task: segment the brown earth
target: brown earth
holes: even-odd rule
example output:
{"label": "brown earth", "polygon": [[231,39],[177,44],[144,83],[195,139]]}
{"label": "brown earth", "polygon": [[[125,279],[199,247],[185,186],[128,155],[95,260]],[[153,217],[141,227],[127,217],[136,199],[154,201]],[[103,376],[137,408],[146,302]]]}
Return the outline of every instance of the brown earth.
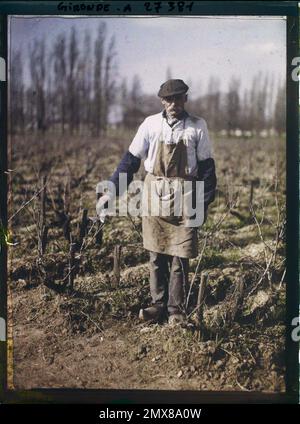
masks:
{"label": "brown earth", "polygon": [[[243,326],[234,323],[230,329],[230,335],[218,341],[218,333],[200,342],[196,327],[192,320],[187,328],[171,327],[166,323],[148,325],[138,322],[135,305],[118,305],[119,310],[107,311],[107,316],[103,316],[103,307],[98,305],[99,297],[95,291],[91,296],[79,291],[71,294],[60,294],[42,285],[24,289],[23,281],[19,280],[13,294],[14,348],[14,384],[16,388],[96,388],[194,390],[227,390],[284,391],[283,343],[284,325],[257,328],[255,324]],[[110,296],[115,297],[123,291],[117,289],[110,291]],[[213,307],[206,312],[205,317],[209,317]],[[127,285],[123,292],[130,289]],[[214,319],[218,319],[218,315],[214,315]],[[128,312],[123,309],[129,307]]]}
{"label": "brown earth", "polygon": [[[102,246],[96,246],[93,231],[86,236],[86,245],[79,257],[73,291],[65,286],[68,269],[69,244],[64,237],[59,215],[66,206],[64,199],[68,198],[72,234],[77,234],[82,208],[87,208],[89,216],[95,215],[95,183],[110,176],[126,147],[116,138],[102,141],[73,139],[71,144],[54,138],[47,140],[47,154],[38,139],[33,141],[29,140],[14,140],[11,181],[12,202],[10,216],[33,195],[40,183],[41,170],[50,169],[47,188],[46,222],[49,226],[47,247],[44,256],[37,261],[37,230],[38,202],[33,201],[13,218],[11,225],[12,241],[17,244],[10,248],[9,281],[12,303],[11,325],[13,336],[13,384],[15,388],[102,388],[284,392],[285,304],[284,257],[284,232],[277,233],[284,225],[284,192],[285,158],[282,140],[217,140],[214,147],[217,167],[218,189],[216,201],[211,205],[207,222],[199,231],[199,250],[203,255],[191,261],[190,282],[200,259],[200,265],[188,305],[189,321],[186,327],[170,327],[167,323],[148,325],[138,321],[138,309],[151,303],[148,285],[147,253],[142,247],[140,238],[141,218],[112,218],[104,225]],[[199,274],[204,271],[210,274],[206,290],[202,324],[198,327],[195,310],[199,284]],[[116,244],[122,245],[122,255],[120,284],[115,286],[113,276],[113,252]],[[250,182],[254,181],[253,202],[260,229],[249,211]],[[215,225],[221,218],[221,223],[215,232]]]}

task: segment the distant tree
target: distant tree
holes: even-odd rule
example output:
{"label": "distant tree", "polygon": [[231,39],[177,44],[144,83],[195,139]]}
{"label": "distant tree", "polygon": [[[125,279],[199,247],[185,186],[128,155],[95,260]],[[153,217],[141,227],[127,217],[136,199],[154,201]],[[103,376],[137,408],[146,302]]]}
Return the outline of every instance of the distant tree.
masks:
{"label": "distant tree", "polygon": [[83,46],[83,53],[80,59],[78,70],[79,75],[78,76],[79,85],[78,90],[79,102],[79,106],[81,118],[82,132],[86,132],[89,133],[91,124],[93,107],[92,106],[92,95],[93,73],[91,53],[92,52],[91,45],[91,38],[90,33],[86,30],[84,35]]}
{"label": "distant tree", "polygon": [[239,118],[240,112],[240,95],[239,97],[240,82],[236,77],[232,77],[229,83],[229,88],[228,92],[226,96],[226,123],[228,136],[232,130],[239,128],[240,122]]}
{"label": "distant tree", "polygon": [[141,121],[144,118],[145,114],[143,110],[143,95],[141,87],[141,83],[140,79],[138,75],[134,75],[131,90],[127,94],[127,102],[125,106],[125,110],[123,110],[123,124],[129,128],[133,128],[137,126]]}
{"label": "distant tree", "polygon": [[132,86],[130,94],[130,100],[133,108],[137,109],[141,107],[142,100],[142,96],[141,81],[139,76],[138,75],[134,75],[133,79]]}
{"label": "distant tree", "polygon": [[46,110],[46,120],[48,127],[49,130],[54,129],[55,117],[55,113],[56,99],[54,93],[54,87],[53,89],[54,83],[53,72],[51,72],[52,64],[53,60],[53,56],[48,54],[47,56],[46,54],[46,69],[48,70],[46,73],[46,87],[45,91],[47,107]]}
{"label": "distant tree", "polygon": [[128,105],[129,98],[128,93],[127,81],[124,77],[120,86],[120,102],[123,113],[123,115],[126,110]]}
{"label": "distant tree", "polygon": [[104,100],[103,79],[104,48],[105,41],[106,37],[106,27],[105,23],[101,22],[99,26],[94,48],[94,86],[93,119],[93,131],[95,136],[99,136],[103,125]]}
{"label": "distant tree", "polygon": [[250,120],[251,118],[251,114],[250,97],[249,88],[244,91],[243,97],[241,101],[240,120],[240,126],[241,130],[246,131],[248,131],[252,129],[252,124]]}
{"label": "distant tree", "polygon": [[150,115],[155,114],[162,110],[162,106],[161,102],[159,98],[156,94],[152,95],[145,95],[144,93],[143,98],[143,106],[142,111],[143,109],[143,114],[146,116]]}
{"label": "distant tree", "polygon": [[116,67],[115,60],[116,56],[115,43],[115,37],[113,36],[110,40],[105,58],[104,69],[105,70],[104,77],[104,88],[103,111],[103,129],[106,133],[107,130],[109,112],[115,100],[116,96]]}
{"label": "distant tree", "polygon": [[68,118],[70,134],[73,134],[74,130],[78,130],[80,116],[77,85],[78,83],[78,61],[79,57],[78,42],[76,32],[74,27],[72,27],[71,32],[68,49],[67,74],[67,93],[68,114]]}
{"label": "distant tree", "polygon": [[10,95],[9,97],[11,114],[10,117],[10,131],[14,134],[18,132],[24,133],[25,121],[25,91],[23,77],[23,68],[22,55],[20,50],[18,50],[12,54],[11,67],[11,74]]}
{"label": "distant tree", "polygon": [[275,100],[275,94],[274,90],[275,86],[274,81],[274,74],[272,74],[272,75],[269,79],[269,88],[267,98],[266,110],[267,122],[267,127],[269,130],[274,127],[274,110],[275,104],[274,106]]}
{"label": "distant tree", "polygon": [[208,85],[207,94],[205,98],[205,113],[208,120],[209,118],[210,126],[211,128],[216,131],[220,130],[222,128],[221,111],[221,101],[220,84],[220,80],[216,77],[212,76],[209,80]]}
{"label": "distant tree", "polygon": [[256,109],[256,128],[259,132],[260,131],[266,128],[266,114],[267,96],[268,92],[269,80],[267,73],[263,79],[263,76],[260,71],[258,75],[257,88],[257,96],[256,100],[257,102],[255,107]]}
{"label": "distant tree", "polygon": [[197,116],[204,117],[205,119],[209,119],[207,114],[206,107],[207,103],[206,98],[206,96],[201,96],[199,90],[198,91],[197,96],[194,100],[189,99],[188,103],[186,105],[186,109],[188,112]]}
{"label": "distant tree", "polygon": [[30,47],[29,57],[30,59],[30,72],[32,88],[35,94],[35,113],[37,124],[37,129],[43,132],[47,129],[46,116],[46,103],[45,94],[46,74],[45,51],[45,40],[34,40],[33,44]]}
{"label": "distant tree", "polygon": [[285,131],[286,123],[286,86],[284,82],[283,82],[278,85],[276,100],[275,105],[274,118],[275,124],[275,128],[279,134],[283,133]]}
{"label": "distant tree", "polygon": [[66,99],[67,85],[67,74],[66,41],[65,34],[61,33],[57,38],[54,44],[53,53],[53,62],[54,78],[55,84],[53,89],[56,100],[56,119],[61,125],[61,131],[63,135],[65,131],[65,125],[67,117],[67,103]]}
{"label": "distant tree", "polygon": [[25,92],[25,115],[26,129],[33,131],[36,129],[36,92],[31,88],[33,87],[28,87]]}
{"label": "distant tree", "polygon": [[12,76],[10,98],[13,115],[11,131],[24,130],[25,126],[32,130],[40,130],[44,132],[48,129],[59,130],[63,135],[67,130],[70,134],[87,132],[98,136],[107,129],[109,122],[109,114],[117,95],[117,71],[115,39],[113,35],[108,41],[105,22],[101,22],[99,26],[95,41],[92,46],[90,34],[87,30],[84,34],[77,32],[73,26],[69,35],[65,31],[58,35],[52,45],[46,44],[44,39],[36,39],[28,46],[29,52],[29,79],[26,89],[23,80],[23,71],[21,53],[13,50],[11,61]]}

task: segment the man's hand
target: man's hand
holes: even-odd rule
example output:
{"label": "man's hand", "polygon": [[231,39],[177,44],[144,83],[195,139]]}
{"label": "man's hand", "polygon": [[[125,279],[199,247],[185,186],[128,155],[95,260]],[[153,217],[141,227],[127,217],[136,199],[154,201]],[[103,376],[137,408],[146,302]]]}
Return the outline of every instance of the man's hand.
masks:
{"label": "man's hand", "polygon": [[99,193],[97,195],[98,201],[97,199],[96,210],[97,215],[102,223],[104,223],[106,215],[105,209],[107,209],[108,203],[108,201],[112,199],[112,198],[111,194],[107,194]]}

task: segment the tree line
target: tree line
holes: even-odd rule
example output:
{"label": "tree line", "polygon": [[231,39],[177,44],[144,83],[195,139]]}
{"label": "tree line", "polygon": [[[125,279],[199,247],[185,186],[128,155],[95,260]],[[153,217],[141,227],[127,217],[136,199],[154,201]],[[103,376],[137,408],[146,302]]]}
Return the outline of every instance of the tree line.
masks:
{"label": "tree line", "polygon": [[[13,50],[10,62],[10,133],[41,132],[54,132],[58,134],[99,136],[106,133],[110,126],[121,126],[127,128],[136,128],[146,116],[161,110],[161,104],[156,94],[150,95],[143,94],[141,78],[135,74],[130,82],[122,79],[118,73],[116,44],[115,37],[108,34],[106,24],[102,22],[98,27],[96,36],[94,40],[87,30],[82,36],[73,27],[69,34],[61,33],[50,46],[44,39],[36,39],[29,46],[28,62],[24,62],[24,56],[19,49]],[[233,76],[225,93],[220,90],[220,80],[213,76],[209,79],[207,92],[188,102],[188,110],[193,113],[206,119],[212,131],[232,134],[238,131],[251,134],[274,131],[281,133],[285,131],[285,83],[277,84],[271,76],[260,72],[254,77],[250,88],[242,92],[240,80]],[[166,79],[171,78],[171,70],[167,68]]]}
{"label": "tree line", "polygon": [[13,51],[11,61],[10,103],[11,115],[11,132],[38,131],[44,132],[52,130],[62,134],[87,133],[97,136],[107,129],[109,112],[115,100],[116,86],[116,62],[115,37],[108,37],[106,23],[101,23],[98,28],[96,38],[93,43],[89,31],[85,32],[83,39],[81,39],[73,26],[69,36],[64,33],[58,35],[52,46],[46,45],[45,39],[36,39],[29,47],[28,70],[29,78],[24,79],[25,69],[22,54],[20,50]]}
{"label": "tree line", "polygon": [[223,93],[220,90],[220,80],[214,76],[209,79],[207,93],[191,103],[191,110],[197,114],[208,118],[209,126],[216,132],[226,132],[227,134],[238,133],[250,134],[254,135],[259,134],[282,133],[285,131],[286,93],[285,81],[275,85],[275,81],[273,77],[266,73],[258,72],[254,77],[249,88],[242,91],[241,86],[241,80],[232,75],[229,82],[227,92]]}

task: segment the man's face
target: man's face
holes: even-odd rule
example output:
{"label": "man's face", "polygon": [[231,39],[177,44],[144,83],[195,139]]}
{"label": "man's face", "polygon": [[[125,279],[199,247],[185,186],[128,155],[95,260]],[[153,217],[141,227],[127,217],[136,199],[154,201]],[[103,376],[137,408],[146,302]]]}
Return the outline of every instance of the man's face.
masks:
{"label": "man's face", "polygon": [[161,98],[161,101],[166,111],[166,112],[170,117],[175,118],[179,116],[183,111],[184,109],[184,105],[187,100],[187,94],[183,93],[184,94],[179,94],[171,96]]}

